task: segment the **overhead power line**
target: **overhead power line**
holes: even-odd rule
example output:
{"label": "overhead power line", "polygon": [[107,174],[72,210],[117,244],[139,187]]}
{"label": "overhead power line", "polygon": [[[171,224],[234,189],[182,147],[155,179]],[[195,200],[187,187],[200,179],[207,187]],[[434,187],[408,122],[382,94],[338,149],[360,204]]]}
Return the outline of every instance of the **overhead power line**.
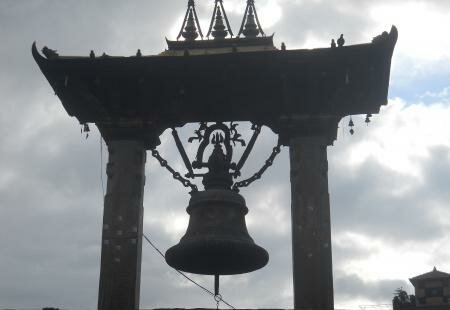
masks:
{"label": "overhead power line", "polygon": [[[214,298],[216,302],[220,302],[221,301],[226,305],[232,309],[236,308],[230,304],[226,301],[219,295],[221,297],[218,299],[216,299],[217,296],[210,290],[196,282],[196,281],[192,279],[184,273],[176,269],[172,268],[173,269],[182,276],[195,285]],[[165,258],[165,256],[147,236],[147,235],[143,233],[143,236],[145,239],[153,248],[158,254],[164,258]]]}

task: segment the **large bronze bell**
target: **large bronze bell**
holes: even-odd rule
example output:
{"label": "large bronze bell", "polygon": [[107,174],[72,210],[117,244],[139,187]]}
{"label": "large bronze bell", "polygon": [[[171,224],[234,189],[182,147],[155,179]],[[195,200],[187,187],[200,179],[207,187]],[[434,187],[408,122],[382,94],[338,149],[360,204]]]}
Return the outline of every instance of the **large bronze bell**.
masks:
{"label": "large bronze bell", "polygon": [[217,143],[208,162],[209,172],[204,178],[205,191],[193,193],[187,208],[190,219],[186,234],[181,239],[179,243],[168,250],[165,255],[167,263],[175,269],[192,273],[208,275],[228,275],[246,273],[262,268],[268,263],[269,256],[266,250],[254,243],[247,230],[245,216],[248,212],[244,198],[239,194],[231,190],[230,186],[232,182],[221,146]]}
{"label": "large bronze bell", "polygon": [[230,190],[213,189],[195,193],[191,198],[187,211],[190,216],[189,225],[187,231],[178,244],[169,249],[166,253],[166,260],[169,265],[176,269],[192,273],[211,275],[226,275],[246,273],[264,267],[268,261],[268,253],[261,247],[255,244],[248,232],[245,221],[245,216],[248,211],[244,199],[241,195]]}

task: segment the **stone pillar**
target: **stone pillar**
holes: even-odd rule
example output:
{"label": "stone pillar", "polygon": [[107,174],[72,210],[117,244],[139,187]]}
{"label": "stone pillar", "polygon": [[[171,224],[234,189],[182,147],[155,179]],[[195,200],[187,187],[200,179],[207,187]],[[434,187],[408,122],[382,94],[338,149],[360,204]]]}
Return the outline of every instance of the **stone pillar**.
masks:
{"label": "stone pillar", "polygon": [[291,187],[292,237],[294,297],[294,309],[317,310],[334,310],[332,264],[331,233],[330,224],[330,208],[328,186],[327,138],[320,136],[307,136],[290,139]]}
{"label": "stone pillar", "polygon": [[143,192],[145,180],[145,173],[146,151],[142,142],[129,140],[116,141],[108,141],[109,159],[107,166],[107,191],[104,202],[103,228],[101,262],[98,305],[98,310],[132,310],[139,309],[140,283],[143,218]]}

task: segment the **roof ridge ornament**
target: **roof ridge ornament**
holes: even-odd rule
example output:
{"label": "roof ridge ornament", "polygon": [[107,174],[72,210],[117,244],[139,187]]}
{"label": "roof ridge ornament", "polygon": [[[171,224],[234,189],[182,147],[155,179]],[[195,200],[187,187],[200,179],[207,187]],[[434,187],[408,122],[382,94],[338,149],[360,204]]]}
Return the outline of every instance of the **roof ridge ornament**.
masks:
{"label": "roof ridge ornament", "polygon": [[182,35],[186,40],[191,41],[197,39],[199,35],[203,40],[203,35],[195,7],[195,0],[188,0],[188,7],[184,19],[182,26],[176,40],[179,40]]}
{"label": "roof ridge ornament", "polygon": [[255,5],[254,0],[247,0],[247,4],[244,15],[239,32],[238,37],[242,34],[246,37],[257,37],[260,33],[262,36],[266,36],[260,24]]}
{"label": "roof ridge ornament", "polygon": [[[234,36],[225,10],[223,4],[223,0],[215,0],[215,5],[210,25],[207,36],[208,38],[212,35],[216,39],[224,39],[229,33],[232,38]],[[226,26],[223,24],[225,19]]]}

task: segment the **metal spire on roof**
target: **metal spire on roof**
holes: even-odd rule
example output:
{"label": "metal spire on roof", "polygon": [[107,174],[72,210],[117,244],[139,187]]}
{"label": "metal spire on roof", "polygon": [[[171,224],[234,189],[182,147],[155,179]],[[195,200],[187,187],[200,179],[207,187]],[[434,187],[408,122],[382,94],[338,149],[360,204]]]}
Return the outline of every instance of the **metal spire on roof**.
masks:
{"label": "metal spire on roof", "polygon": [[188,0],[188,6],[183,23],[183,24],[177,37],[177,41],[182,36],[187,40],[195,40],[200,33],[200,36],[203,40],[203,33],[202,33],[195,7],[195,3],[194,0]]}
{"label": "metal spire on roof", "polygon": [[[207,36],[209,38],[211,34],[216,39],[221,39],[225,38],[229,33],[231,37],[233,37],[233,33],[226,14],[223,4],[223,0],[215,0],[215,5],[214,10],[209,29]],[[226,23],[226,28],[224,23],[224,19]]]}
{"label": "metal spire on roof", "polygon": [[241,25],[240,30],[238,36],[242,34],[246,37],[255,37],[260,34],[266,36],[260,24],[255,5],[254,0],[247,0],[247,5]]}

